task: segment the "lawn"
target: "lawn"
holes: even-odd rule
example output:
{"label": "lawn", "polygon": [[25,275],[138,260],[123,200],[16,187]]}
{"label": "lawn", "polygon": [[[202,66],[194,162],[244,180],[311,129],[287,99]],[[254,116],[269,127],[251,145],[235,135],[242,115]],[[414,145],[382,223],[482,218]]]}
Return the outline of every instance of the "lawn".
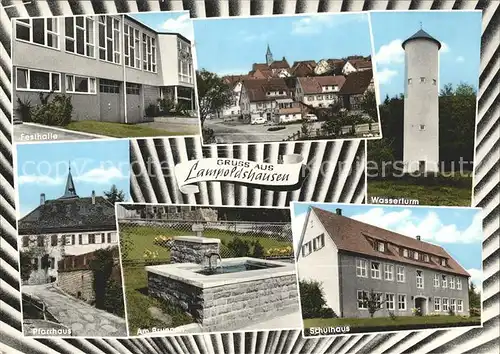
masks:
{"label": "lawn", "polygon": [[[144,250],[158,251],[158,259],[169,259],[170,253],[167,248],[154,244],[154,238],[157,236],[165,236],[169,237],[178,236],[194,236],[195,232],[188,230],[150,226],[129,226],[121,223],[120,228],[120,237],[126,238],[130,240],[132,244],[127,256],[128,260],[143,259]],[[244,240],[253,241],[259,241],[265,250],[272,248],[276,248],[292,246],[291,242],[284,241],[257,234],[248,235],[229,231],[211,229],[207,229],[203,232],[203,236],[210,238],[220,238],[222,243],[227,244],[237,236]]]}
{"label": "lawn", "polygon": [[107,122],[93,121],[88,120],[86,121],[74,121],[63,127],[64,128],[70,130],[118,138],[159,136],[163,136],[186,135],[186,133],[178,132],[174,132],[131,124],[127,124]]}
{"label": "lawn", "polygon": [[[147,295],[147,273],[143,267],[125,267],[123,269],[124,274],[127,315],[129,330],[131,335],[136,335],[139,329],[151,329],[152,327],[163,328],[171,328],[187,324],[192,323],[193,319],[179,308],[173,305]],[[149,308],[154,306],[161,309],[166,314],[172,317],[171,323],[166,323],[150,315]]]}
{"label": "lawn", "polygon": [[307,319],[303,320],[305,329],[316,328],[323,328],[341,326],[350,326],[350,332],[365,332],[379,330],[393,330],[400,329],[402,330],[409,329],[445,327],[462,326],[477,326],[481,325],[480,317],[466,317],[458,316],[440,315],[438,316],[399,316],[394,319],[387,317],[361,318],[317,318]]}
{"label": "lawn", "polygon": [[419,201],[419,205],[459,206],[471,206],[472,188],[431,185],[413,185],[408,183],[408,181],[398,180],[368,180],[368,203],[371,203],[371,197],[378,196],[397,198],[415,199]]}

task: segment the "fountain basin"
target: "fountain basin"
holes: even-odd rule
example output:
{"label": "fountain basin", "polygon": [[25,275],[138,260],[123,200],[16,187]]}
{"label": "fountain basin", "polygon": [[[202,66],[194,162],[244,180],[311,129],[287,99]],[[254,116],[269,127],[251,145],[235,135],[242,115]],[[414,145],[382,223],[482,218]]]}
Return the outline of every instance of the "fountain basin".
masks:
{"label": "fountain basin", "polygon": [[264,321],[284,313],[296,312],[299,308],[295,267],[293,263],[258,259],[247,257],[222,259],[222,272],[217,267],[217,273],[203,274],[205,269],[202,265],[193,263],[179,263],[145,267],[148,274],[148,295],[166,300],[179,306],[191,315],[200,324],[204,331],[215,331],[234,330],[259,321]]}

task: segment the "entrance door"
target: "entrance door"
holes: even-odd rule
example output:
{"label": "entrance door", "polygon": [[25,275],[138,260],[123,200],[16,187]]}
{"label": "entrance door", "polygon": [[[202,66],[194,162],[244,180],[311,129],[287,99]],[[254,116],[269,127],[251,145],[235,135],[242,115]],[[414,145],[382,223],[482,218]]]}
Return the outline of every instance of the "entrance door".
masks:
{"label": "entrance door", "polygon": [[426,165],[425,161],[419,161],[419,171],[420,173],[424,173],[425,171],[425,166],[426,168],[425,163]]}
{"label": "entrance door", "polygon": [[420,298],[415,298],[415,308],[419,310],[422,315],[426,315],[426,298],[418,297]]}

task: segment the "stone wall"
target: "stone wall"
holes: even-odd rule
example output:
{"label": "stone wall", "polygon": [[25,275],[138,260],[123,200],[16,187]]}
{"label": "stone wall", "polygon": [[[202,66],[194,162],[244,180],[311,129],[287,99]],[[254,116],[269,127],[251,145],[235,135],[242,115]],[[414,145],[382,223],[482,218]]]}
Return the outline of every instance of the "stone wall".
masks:
{"label": "stone wall", "polygon": [[201,264],[205,262],[205,253],[219,253],[219,241],[217,238],[217,242],[209,243],[194,242],[175,239],[171,251],[170,258],[172,263],[192,263]]}
{"label": "stone wall", "polygon": [[225,285],[204,289],[156,274],[148,273],[148,287],[150,295],[169,301],[181,307],[185,311],[192,315],[197,322],[201,325],[204,331],[221,331],[232,330],[250,325],[254,323],[270,319],[281,313],[294,312],[299,311],[299,302],[295,275],[290,275]]}
{"label": "stone wall", "polygon": [[94,293],[92,284],[93,282],[93,274],[91,270],[85,269],[76,270],[59,272],[57,283],[58,287],[67,293],[88,302],[92,302],[95,298],[95,293]]}

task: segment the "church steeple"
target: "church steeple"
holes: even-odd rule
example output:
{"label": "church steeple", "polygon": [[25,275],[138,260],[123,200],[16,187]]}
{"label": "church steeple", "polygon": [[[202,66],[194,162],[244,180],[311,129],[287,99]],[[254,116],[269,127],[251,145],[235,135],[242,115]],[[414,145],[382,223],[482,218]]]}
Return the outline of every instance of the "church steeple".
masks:
{"label": "church steeple", "polygon": [[71,172],[71,167],[69,167],[66,185],[64,194],[60,199],[74,198],[78,198],[78,196],[76,193],[76,189],[73,180]]}
{"label": "church steeple", "polygon": [[274,60],[273,61],[273,56],[271,51],[270,48],[269,43],[267,46],[266,59],[266,63],[268,66],[272,64]]}

